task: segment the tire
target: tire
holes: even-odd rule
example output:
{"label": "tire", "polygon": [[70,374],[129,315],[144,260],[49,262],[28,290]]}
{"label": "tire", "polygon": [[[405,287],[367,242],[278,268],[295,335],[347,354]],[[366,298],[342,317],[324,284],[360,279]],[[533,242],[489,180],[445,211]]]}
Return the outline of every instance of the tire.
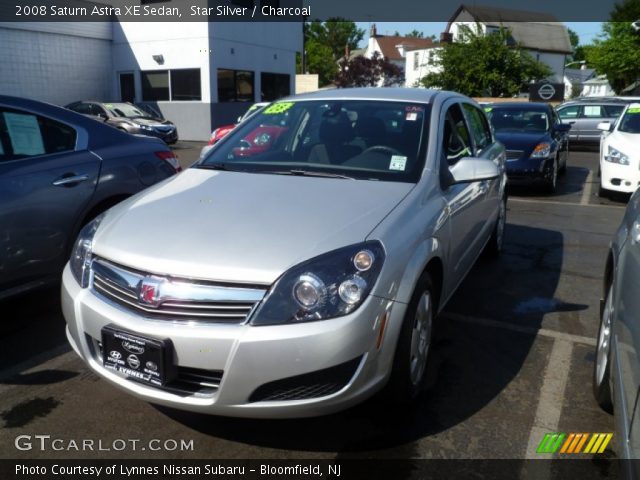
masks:
{"label": "tire", "polygon": [[567,166],[569,154],[569,150],[567,146],[567,148],[565,158],[565,159],[562,165],[559,170],[559,174],[563,176],[566,175],[567,171]]}
{"label": "tire", "polygon": [[426,381],[427,362],[432,343],[434,319],[437,307],[435,293],[430,275],[426,271],[420,278],[407,309],[396,348],[390,380],[386,387],[385,398],[396,405],[408,405],[414,402],[424,388]]}
{"label": "tire", "polygon": [[556,192],[557,188],[558,166],[558,160],[556,157],[553,162],[553,167],[552,169],[551,178],[546,181],[545,189],[547,192],[552,194]]}
{"label": "tire", "polygon": [[601,408],[609,413],[613,413],[613,402],[611,388],[611,326],[613,309],[612,286],[608,289],[598,333],[596,351],[596,359],[594,367],[593,380],[593,390],[595,399]]}
{"label": "tire", "polygon": [[485,255],[492,257],[498,257],[502,251],[504,240],[504,231],[506,223],[507,213],[507,199],[506,196],[501,200],[499,215],[495,225],[490,239],[485,248]]}
{"label": "tire", "polygon": [[601,183],[599,184],[598,193],[598,197],[603,198],[610,198],[610,191],[606,189],[603,188]]}

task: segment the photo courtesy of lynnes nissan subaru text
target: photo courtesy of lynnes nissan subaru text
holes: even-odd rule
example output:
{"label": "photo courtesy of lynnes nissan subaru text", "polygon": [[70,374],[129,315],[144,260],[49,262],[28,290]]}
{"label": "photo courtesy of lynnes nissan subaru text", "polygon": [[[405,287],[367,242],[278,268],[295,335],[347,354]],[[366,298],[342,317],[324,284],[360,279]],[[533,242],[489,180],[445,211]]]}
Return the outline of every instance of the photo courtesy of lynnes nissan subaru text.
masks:
{"label": "photo courtesy of lynnes nissan subaru text", "polygon": [[[424,386],[434,319],[483,251],[499,254],[503,242],[506,213],[505,147],[495,140],[484,111],[469,98],[452,92],[395,88],[326,90],[274,102],[238,126],[198,162],[175,178],[133,197],[99,217],[82,231],[63,275],[62,302],[70,344],[95,372],[115,385],[144,400],[184,410],[228,416],[275,418],[316,416],[347,408],[386,387],[391,398],[403,404],[415,399]],[[278,131],[277,137],[248,152],[242,147],[256,132]]]}

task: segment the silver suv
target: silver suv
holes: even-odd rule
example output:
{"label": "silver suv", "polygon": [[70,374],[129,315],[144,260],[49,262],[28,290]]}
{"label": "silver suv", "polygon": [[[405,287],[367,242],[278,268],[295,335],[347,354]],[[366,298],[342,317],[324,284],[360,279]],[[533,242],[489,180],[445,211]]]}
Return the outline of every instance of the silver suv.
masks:
{"label": "silver suv", "polygon": [[62,301],[70,344],[92,369],[112,383],[147,401],[198,412],[245,417],[293,417],[321,415],[358,403],[386,385],[391,396],[400,401],[411,401],[423,387],[435,315],[441,310],[483,250],[498,254],[502,245],[506,214],[504,147],[495,140],[483,110],[469,98],[451,92],[388,88],[324,91],[274,102],[230,132],[206,157],[181,174],[113,208],[82,230],[63,276]]}
{"label": "silver suv", "polygon": [[593,144],[598,145],[600,141],[601,132],[598,128],[598,124],[602,122],[607,122],[614,123],[624,109],[628,102],[614,97],[604,98],[593,98],[586,97],[566,102],[557,107],[557,112],[563,123],[572,125],[569,135],[570,141],[588,144]]}

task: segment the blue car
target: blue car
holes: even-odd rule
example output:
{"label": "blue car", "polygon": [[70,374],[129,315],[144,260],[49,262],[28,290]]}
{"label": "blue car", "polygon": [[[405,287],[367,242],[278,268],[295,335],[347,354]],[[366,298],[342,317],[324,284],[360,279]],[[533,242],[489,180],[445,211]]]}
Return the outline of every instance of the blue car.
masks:
{"label": "blue car", "polygon": [[497,103],[485,105],[485,110],[493,126],[497,139],[505,145],[507,157],[507,175],[510,184],[536,184],[544,186],[551,194],[556,191],[558,174],[562,174],[566,171],[569,152],[569,142],[568,135],[571,125],[563,124],[553,107],[545,103]]}

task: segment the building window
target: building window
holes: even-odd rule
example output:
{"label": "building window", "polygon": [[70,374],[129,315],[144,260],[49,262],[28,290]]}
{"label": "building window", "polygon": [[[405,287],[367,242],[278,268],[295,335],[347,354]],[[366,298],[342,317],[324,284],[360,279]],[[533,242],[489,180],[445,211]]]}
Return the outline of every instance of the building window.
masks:
{"label": "building window", "polygon": [[161,71],[153,71],[141,72],[142,86],[142,97],[143,101],[155,101],[170,100],[169,91],[169,77],[168,70],[163,70]]}
{"label": "building window", "polygon": [[261,75],[261,101],[273,101],[286,96],[290,95],[290,75],[286,74],[268,73],[264,71]]}
{"label": "building window", "polygon": [[417,70],[419,67],[419,52],[414,52],[413,67],[414,70]]}
{"label": "building window", "polygon": [[217,73],[218,87],[218,102],[243,102],[247,101],[254,102],[254,72],[246,71],[223,69],[218,69]]}
{"label": "building window", "polygon": [[200,69],[182,69],[178,70],[170,70],[171,90],[171,100],[201,100],[201,88]]}
{"label": "building window", "polygon": [[200,69],[177,69],[175,70],[145,71],[141,72],[142,88],[142,101],[170,101],[193,100],[197,101],[201,100]]}

